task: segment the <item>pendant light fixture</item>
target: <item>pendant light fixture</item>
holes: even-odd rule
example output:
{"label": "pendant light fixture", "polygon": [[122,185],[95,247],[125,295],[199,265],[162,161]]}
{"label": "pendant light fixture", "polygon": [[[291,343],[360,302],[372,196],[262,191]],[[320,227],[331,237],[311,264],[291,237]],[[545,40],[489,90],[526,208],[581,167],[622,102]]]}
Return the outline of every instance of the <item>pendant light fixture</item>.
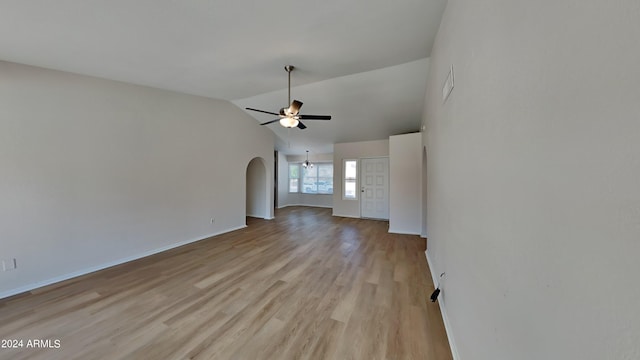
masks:
{"label": "pendant light fixture", "polygon": [[313,164],[309,162],[308,155],[309,157],[309,152],[310,151],[306,150],[307,155],[306,160],[302,163],[302,167],[306,169],[309,168],[313,168]]}

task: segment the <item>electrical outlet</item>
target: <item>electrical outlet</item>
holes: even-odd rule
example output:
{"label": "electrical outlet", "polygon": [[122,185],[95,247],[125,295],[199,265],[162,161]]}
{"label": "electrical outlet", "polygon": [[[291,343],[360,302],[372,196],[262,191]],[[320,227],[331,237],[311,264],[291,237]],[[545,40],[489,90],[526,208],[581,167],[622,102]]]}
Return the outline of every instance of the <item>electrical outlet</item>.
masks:
{"label": "electrical outlet", "polygon": [[17,263],[15,258],[11,259],[6,259],[2,260],[2,270],[4,271],[8,271],[13,270],[17,268]]}
{"label": "electrical outlet", "polygon": [[215,222],[215,217],[212,217],[211,220],[211,224],[214,224]]}

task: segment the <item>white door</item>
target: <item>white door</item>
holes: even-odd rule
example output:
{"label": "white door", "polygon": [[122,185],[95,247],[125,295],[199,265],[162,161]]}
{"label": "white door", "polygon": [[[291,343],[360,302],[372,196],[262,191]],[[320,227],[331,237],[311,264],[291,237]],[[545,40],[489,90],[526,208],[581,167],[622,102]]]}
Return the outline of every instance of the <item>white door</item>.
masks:
{"label": "white door", "polygon": [[365,218],[384,219],[389,219],[389,196],[388,192],[389,184],[389,160],[386,156],[382,158],[372,158],[362,159],[361,164],[361,217]]}

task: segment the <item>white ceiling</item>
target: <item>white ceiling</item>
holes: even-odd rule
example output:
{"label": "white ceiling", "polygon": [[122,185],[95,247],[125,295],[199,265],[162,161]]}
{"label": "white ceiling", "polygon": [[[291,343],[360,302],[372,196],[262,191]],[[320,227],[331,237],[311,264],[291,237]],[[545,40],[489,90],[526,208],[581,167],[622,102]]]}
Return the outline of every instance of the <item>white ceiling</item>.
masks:
{"label": "white ceiling", "polygon": [[[219,0],[3,0],[0,4],[0,59],[10,61],[233,101],[237,105],[276,111],[287,103],[285,64],[294,64],[297,68],[292,74],[292,97],[304,102],[301,114],[332,114],[332,121],[307,121],[307,130],[292,129],[287,139],[287,131],[275,124],[270,126],[280,138],[278,147],[286,153],[300,153],[304,147],[316,152],[327,152],[330,143],[384,138],[395,133],[419,130],[426,77],[426,62],[447,0],[327,0],[323,1],[303,0],[241,1]],[[251,113],[260,122],[273,119],[268,115]]]}

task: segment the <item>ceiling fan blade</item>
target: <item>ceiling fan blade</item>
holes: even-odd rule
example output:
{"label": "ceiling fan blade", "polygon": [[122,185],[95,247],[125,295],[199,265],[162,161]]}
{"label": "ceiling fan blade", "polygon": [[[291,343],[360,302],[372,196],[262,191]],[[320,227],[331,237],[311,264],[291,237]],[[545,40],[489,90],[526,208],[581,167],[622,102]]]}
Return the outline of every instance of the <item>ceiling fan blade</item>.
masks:
{"label": "ceiling fan blade", "polygon": [[297,115],[303,103],[297,100],[293,100],[291,104],[289,109],[292,115]]}
{"label": "ceiling fan blade", "polygon": [[298,127],[300,129],[305,129],[308,127],[301,122],[298,122],[297,128]]}
{"label": "ceiling fan blade", "polygon": [[308,120],[331,120],[331,116],[329,115],[299,115],[298,117],[299,119]]}
{"label": "ceiling fan blade", "polygon": [[281,119],[277,119],[263,123],[259,124],[262,125],[267,125],[278,121]]}
{"label": "ceiling fan blade", "polygon": [[248,110],[264,113],[278,116],[279,114],[272,112],[262,110],[251,108],[246,108],[246,110]]}

